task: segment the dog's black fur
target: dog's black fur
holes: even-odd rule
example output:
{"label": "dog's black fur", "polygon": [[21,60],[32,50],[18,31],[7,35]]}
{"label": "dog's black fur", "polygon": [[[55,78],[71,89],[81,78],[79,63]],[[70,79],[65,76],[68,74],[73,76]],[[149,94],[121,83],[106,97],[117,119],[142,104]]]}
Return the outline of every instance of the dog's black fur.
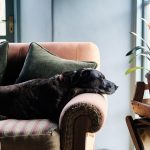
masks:
{"label": "dog's black fur", "polygon": [[48,79],[35,79],[25,82],[17,84],[6,86],[0,86],[0,111],[1,119],[6,119],[10,118],[19,119],[27,119],[46,118],[58,123],[59,116],[63,108],[69,100],[75,96],[82,93],[89,93],[110,94],[114,93],[117,88],[115,84],[105,79],[104,75],[98,71],[93,69],[80,69],[76,71],[65,72],[55,76]]}

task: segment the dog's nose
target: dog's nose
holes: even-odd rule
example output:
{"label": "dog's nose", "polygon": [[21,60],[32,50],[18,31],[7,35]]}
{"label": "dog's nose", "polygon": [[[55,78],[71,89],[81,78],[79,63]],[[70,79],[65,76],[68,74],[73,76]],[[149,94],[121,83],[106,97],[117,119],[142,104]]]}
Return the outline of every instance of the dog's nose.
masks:
{"label": "dog's nose", "polygon": [[115,90],[117,90],[119,86],[115,85]]}

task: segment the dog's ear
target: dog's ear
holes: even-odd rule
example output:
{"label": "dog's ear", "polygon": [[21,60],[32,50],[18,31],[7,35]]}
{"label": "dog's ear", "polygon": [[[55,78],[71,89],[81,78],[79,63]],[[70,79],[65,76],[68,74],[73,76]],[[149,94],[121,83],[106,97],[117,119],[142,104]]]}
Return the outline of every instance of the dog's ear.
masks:
{"label": "dog's ear", "polygon": [[90,82],[90,79],[89,81],[91,74],[90,70],[80,69],[82,70],[78,70],[72,77],[72,78],[71,82],[72,86],[76,86],[83,87],[87,86],[88,82]]}

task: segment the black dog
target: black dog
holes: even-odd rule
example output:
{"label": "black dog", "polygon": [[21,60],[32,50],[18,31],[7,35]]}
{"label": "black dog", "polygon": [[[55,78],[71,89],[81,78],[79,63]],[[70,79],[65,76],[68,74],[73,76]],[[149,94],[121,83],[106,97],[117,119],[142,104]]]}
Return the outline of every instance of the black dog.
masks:
{"label": "black dog", "polygon": [[58,123],[59,116],[63,108],[69,100],[75,96],[82,93],[88,93],[86,92],[93,93],[106,94],[110,94],[114,93],[117,88],[115,84],[105,79],[104,75],[98,71],[93,69],[79,69],[81,70],[65,72],[61,74],[48,79],[35,79],[22,83],[6,86],[0,86],[0,111],[1,119],[15,118],[16,119],[27,119],[46,118]]}

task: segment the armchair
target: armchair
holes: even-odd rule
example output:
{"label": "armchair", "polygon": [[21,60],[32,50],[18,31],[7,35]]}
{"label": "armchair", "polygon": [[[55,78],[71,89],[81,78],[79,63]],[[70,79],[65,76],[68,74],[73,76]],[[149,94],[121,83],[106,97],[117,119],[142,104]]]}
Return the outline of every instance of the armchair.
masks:
{"label": "armchair", "polygon": [[[106,96],[102,96],[98,94],[90,93],[85,93],[77,96],[72,99],[63,109],[61,113],[59,121],[59,126],[45,119],[38,120],[19,120],[11,119],[0,121],[0,146],[2,150],[60,150],[92,150],[93,148],[95,133],[103,127],[106,118],[107,112],[107,101]],[[47,49],[58,56],[67,59],[83,61],[93,61],[97,62],[99,70],[100,62],[100,57],[99,50],[93,43],[87,42],[41,42],[40,45]],[[18,76],[20,72],[24,62],[27,52],[30,43],[10,43],[9,46],[7,67],[3,82],[3,85],[13,84]]]}

